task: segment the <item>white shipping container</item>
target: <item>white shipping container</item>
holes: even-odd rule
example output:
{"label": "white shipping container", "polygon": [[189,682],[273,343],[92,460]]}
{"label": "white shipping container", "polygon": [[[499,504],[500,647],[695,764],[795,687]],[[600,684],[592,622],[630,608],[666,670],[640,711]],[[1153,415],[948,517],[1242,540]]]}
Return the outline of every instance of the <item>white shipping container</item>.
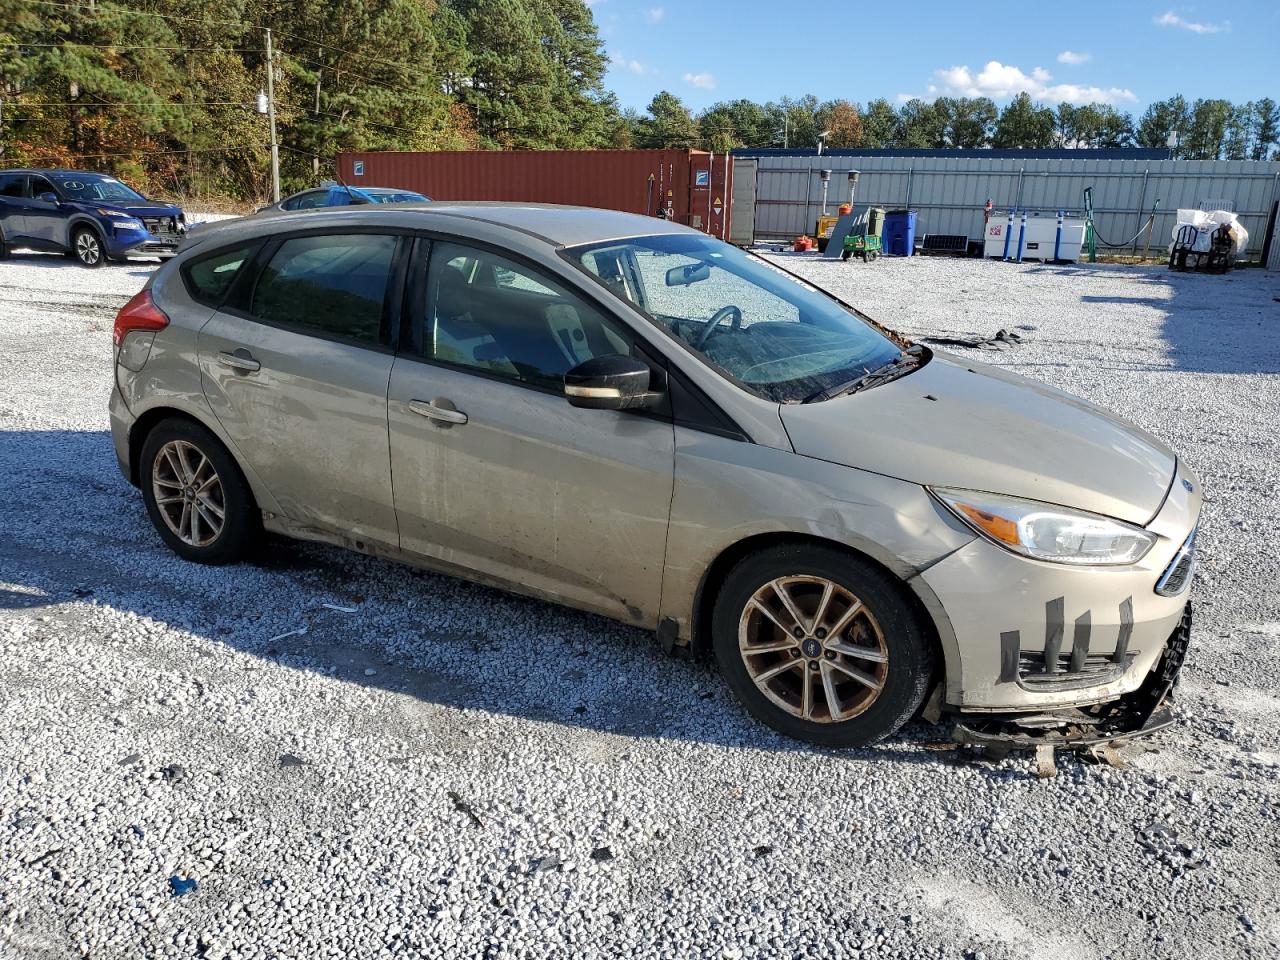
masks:
{"label": "white shipping container", "polygon": [[[1074,262],[1080,260],[1085,234],[1085,220],[1067,217],[1063,222],[1061,238],[1057,238],[1058,221],[1056,215],[1029,215],[1027,217],[1022,253],[1023,260],[1057,260]],[[993,214],[986,226],[984,241],[984,258],[1004,258],[1006,248],[1006,233],[1009,233],[1007,250],[1010,259],[1017,259],[1022,222],[1021,214],[1015,215],[1011,228],[1007,214],[1003,216]]]}

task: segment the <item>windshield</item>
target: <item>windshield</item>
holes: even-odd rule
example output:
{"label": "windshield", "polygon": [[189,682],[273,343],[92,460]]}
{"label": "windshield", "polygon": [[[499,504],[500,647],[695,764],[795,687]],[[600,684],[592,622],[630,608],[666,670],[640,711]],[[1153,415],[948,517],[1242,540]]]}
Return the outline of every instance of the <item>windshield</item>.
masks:
{"label": "windshield", "polygon": [[676,234],[613,241],[565,250],[571,260],[604,281],[615,293],[651,315],[668,334],[682,342],[716,369],[768,399],[783,403],[802,402],[888,363],[902,353],[894,343],[846,307],[811,286],[730,245],[710,237]]}
{"label": "windshield", "polygon": [[69,199],[83,201],[133,201],[146,199],[144,197],[114,178],[101,175],[82,174],[54,175],[52,178],[63,195]]}

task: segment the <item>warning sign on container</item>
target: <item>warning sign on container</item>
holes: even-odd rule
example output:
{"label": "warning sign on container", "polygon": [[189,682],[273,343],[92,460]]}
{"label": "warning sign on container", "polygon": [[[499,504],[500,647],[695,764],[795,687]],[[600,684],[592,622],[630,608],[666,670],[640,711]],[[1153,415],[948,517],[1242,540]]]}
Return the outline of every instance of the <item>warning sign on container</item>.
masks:
{"label": "warning sign on container", "polygon": [[704,187],[709,185],[709,170],[699,170],[695,172],[695,186]]}
{"label": "warning sign on container", "polygon": [[722,207],[722,201],[720,197],[715,197],[713,204],[713,209],[715,214],[718,215],[721,213]]}

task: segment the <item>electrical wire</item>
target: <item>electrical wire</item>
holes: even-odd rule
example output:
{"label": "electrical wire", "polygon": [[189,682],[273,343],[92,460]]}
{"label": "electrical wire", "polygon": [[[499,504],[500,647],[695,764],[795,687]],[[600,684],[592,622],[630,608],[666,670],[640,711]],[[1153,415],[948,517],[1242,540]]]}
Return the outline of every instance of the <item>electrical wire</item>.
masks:
{"label": "electrical wire", "polygon": [[263,53],[257,48],[194,47],[136,44],[95,44],[64,41],[57,43],[0,42],[0,47],[21,48],[49,48],[56,49],[66,47],[111,50],[135,50],[139,49],[165,51],[191,52],[232,53],[240,54],[247,53]]}

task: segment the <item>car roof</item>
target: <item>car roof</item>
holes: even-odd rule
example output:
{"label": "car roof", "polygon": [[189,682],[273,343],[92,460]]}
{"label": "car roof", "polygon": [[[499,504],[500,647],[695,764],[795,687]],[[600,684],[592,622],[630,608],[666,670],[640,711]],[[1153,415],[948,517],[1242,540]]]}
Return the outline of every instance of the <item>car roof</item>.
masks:
{"label": "car roof", "polygon": [[233,241],[241,235],[258,236],[268,216],[273,232],[294,228],[314,229],[321,226],[381,226],[406,228],[442,227],[441,220],[478,222],[521,232],[555,246],[576,246],[623,238],[661,234],[689,234],[704,236],[701,232],[660,218],[597,208],[547,204],[481,201],[431,201],[381,205],[356,205],[297,212],[272,210],[268,213],[211,225],[207,233]]}
{"label": "car roof", "polygon": [[95,171],[83,171],[64,168],[27,168],[10,168],[0,169],[0,174],[69,174],[79,176],[93,176],[117,179],[114,175]]}

